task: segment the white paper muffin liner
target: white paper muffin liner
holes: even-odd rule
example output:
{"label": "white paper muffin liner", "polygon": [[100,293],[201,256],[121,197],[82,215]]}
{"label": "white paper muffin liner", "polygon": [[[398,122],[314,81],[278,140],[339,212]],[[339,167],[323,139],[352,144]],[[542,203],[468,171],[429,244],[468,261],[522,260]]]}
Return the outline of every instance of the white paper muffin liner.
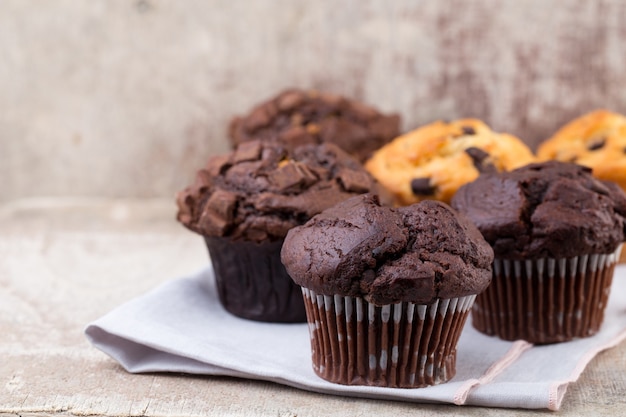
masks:
{"label": "white paper muffin liner", "polygon": [[377,306],[361,298],[351,297],[319,295],[308,289],[303,289],[311,342],[313,370],[323,379],[340,384],[411,388],[433,385],[448,381],[456,372],[456,346],[476,295],[457,298],[440,300],[430,305],[421,305],[405,302],[391,305]]}
{"label": "white paper muffin liner", "polygon": [[525,261],[498,259],[494,260],[492,282],[484,292],[478,295],[472,311],[472,324],[478,330],[489,335],[495,335],[505,340],[515,340],[522,339],[535,344],[543,344],[561,342],[594,335],[600,328],[604,319],[604,313],[608,300],[615,265],[620,258],[621,244],[614,253],[585,255],[564,259],[545,258]]}

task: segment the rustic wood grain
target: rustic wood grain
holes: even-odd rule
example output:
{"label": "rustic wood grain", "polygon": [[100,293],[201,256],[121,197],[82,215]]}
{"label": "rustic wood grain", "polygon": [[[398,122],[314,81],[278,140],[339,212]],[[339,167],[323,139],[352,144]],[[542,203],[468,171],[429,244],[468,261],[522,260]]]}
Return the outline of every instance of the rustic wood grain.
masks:
{"label": "rustic wood grain", "polygon": [[[82,333],[85,325],[113,308],[171,278],[192,273],[207,265],[207,255],[202,240],[174,222],[171,200],[138,200],[38,199],[0,204],[0,384],[0,417],[97,415],[102,416],[326,416],[506,416],[551,414],[545,411],[492,409],[357,399],[317,394],[271,383],[230,378],[159,374],[131,375],[104,354],[89,345]],[[595,357],[576,383],[570,385],[559,416],[615,416],[624,414],[626,386],[626,342]]]}
{"label": "rustic wood grain", "polygon": [[542,0],[428,0],[416,1],[351,0],[346,2],[291,0],[236,2],[225,0],[170,2],[160,0],[71,2],[67,0],[50,2],[7,0],[0,5],[0,175],[3,179],[0,199],[7,200],[26,196],[59,195],[130,197],[170,196],[188,182],[209,154],[227,151],[226,124],[233,115],[246,112],[252,105],[291,85],[330,90],[372,103],[383,110],[401,112],[406,130],[439,118],[480,117],[499,130],[515,133],[534,146],[553,132],[561,123],[598,106],[626,112],[626,6],[622,0],[566,0],[552,3]]}

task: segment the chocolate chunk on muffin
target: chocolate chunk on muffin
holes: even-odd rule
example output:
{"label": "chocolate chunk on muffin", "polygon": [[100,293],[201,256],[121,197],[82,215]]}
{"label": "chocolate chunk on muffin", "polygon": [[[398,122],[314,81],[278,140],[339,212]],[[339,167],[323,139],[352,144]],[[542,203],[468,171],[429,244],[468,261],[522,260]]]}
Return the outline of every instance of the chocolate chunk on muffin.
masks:
{"label": "chocolate chunk on muffin", "polygon": [[204,236],[214,268],[220,300],[226,309],[237,316],[255,320],[281,322],[305,321],[304,306],[299,288],[288,277],[280,261],[280,248],[288,230],[305,222],[319,212],[341,201],[364,192],[376,192],[378,185],[358,162],[333,144],[310,145],[299,147],[291,151],[276,143],[252,141],[243,143],[230,153],[212,158],[205,168],[197,173],[195,184],[179,193],[177,197],[178,220],[188,228]]}
{"label": "chocolate chunk on muffin", "polygon": [[569,163],[551,161],[529,165],[509,172],[486,174],[459,189],[451,204],[475,223],[495,251],[494,277],[488,289],[477,297],[473,312],[473,325],[481,331],[508,340],[524,339],[533,343],[553,343],[594,335],[601,326],[610,290],[614,267],[626,234],[626,194],[614,183],[601,181],[593,177],[589,168]]}
{"label": "chocolate chunk on muffin", "polygon": [[292,279],[303,288],[310,327],[313,365],[315,372],[323,378],[337,383],[399,387],[417,387],[442,383],[455,374],[456,345],[464,322],[476,295],[486,288],[491,278],[492,251],[473,224],[443,203],[430,201],[402,208],[382,207],[374,195],[362,195],[342,202],[320,213],[303,225],[288,231],[281,254],[283,263]]}
{"label": "chocolate chunk on muffin", "polygon": [[363,162],[377,149],[399,134],[400,117],[396,114],[386,115],[363,103],[337,95],[313,90],[289,89],[254,107],[247,115],[233,118],[229,128],[229,136],[234,146],[256,139],[277,141],[291,148],[305,144],[333,143]]}

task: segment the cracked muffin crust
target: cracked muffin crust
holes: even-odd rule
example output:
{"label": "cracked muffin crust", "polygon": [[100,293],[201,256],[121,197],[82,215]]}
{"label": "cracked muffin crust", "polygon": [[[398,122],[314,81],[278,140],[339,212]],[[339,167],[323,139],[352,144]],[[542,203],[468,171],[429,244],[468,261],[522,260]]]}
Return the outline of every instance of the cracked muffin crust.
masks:
{"label": "cracked muffin crust", "polygon": [[360,297],[376,305],[404,302],[431,304],[437,300],[476,294],[484,290],[490,281],[493,252],[473,224],[443,203],[428,201],[402,208],[383,207],[373,195],[363,195],[349,199],[317,215],[304,225],[290,230],[283,245],[281,259],[289,274],[296,283],[319,294]]}
{"label": "cracked muffin crust", "polygon": [[498,171],[507,171],[534,162],[535,158],[530,149],[519,139],[509,134],[493,132],[485,123],[476,119],[461,119],[451,122],[437,121],[414,130],[396,138],[391,142],[375,152],[372,158],[366,162],[365,167],[378,181],[392,193],[396,205],[403,206],[430,199],[449,203],[456,190],[463,184],[473,181],[482,173]]}
{"label": "cracked muffin crust", "polygon": [[602,181],[593,177],[589,168],[574,164],[554,161],[528,165],[510,172],[486,174],[459,189],[452,201],[452,206],[473,221],[494,249],[496,258],[513,259],[542,258],[568,258],[582,254],[599,253],[611,253],[624,241],[626,230],[626,195],[615,183]]}
{"label": "cracked muffin crust", "polygon": [[234,118],[230,123],[229,136],[234,146],[252,140],[277,141],[290,148],[305,144],[333,143],[362,162],[370,156],[372,152],[399,134],[400,118],[397,114],[383,114],[366,104],[337,95],[313,90],[289,89],[270,99],[255,106],[247,115]]}

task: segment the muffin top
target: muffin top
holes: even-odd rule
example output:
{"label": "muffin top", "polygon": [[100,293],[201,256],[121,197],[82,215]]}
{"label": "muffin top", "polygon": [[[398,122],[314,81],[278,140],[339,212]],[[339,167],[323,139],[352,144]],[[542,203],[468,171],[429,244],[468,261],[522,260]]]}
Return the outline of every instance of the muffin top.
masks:
{"label": "muffin top", "polygon": [[493,252],[473,224],[444,204],[436,201],[425,201],[411,206],[396,208],[381,206],[376,196],[368,194],[351,198],[315,216],[305,224],[289,231],[282,248],[281,259],[288,273],[297,284],[321,294],[361,297],[374,304],[380,305],[402,302],[430,304],[437,300],[476,294],[484,290],[490,282]]}
{"label": "muffin top", "polygon": [[510,170],[531,162],[535,162],[535,158],[530,149],[518,138],[510,134],[493,132],[485,123],[477,119],[460,119],[450,122],[437,121],[421,127],[396,138],[375,152],[372,158],[366,162],[365,167],[376,179],[393,194],[396,206],[408,205],[427,199],[439,200],[448,203],[459,187],[474,180],[483,172],[504,171]]}
{"label": "muffin top", "polygon": [[178,211],[177,219],[188,228],[204,236],[221,236],[258,242],[282,239],[290,228],[303,223],[322,210],[350,197],[363,193],[377,191],[376,183],[357,161],[332,144],[308,145],[289,151],[279,144],[252,141],[244,143],[231,153],[211,158],[205,169],[199,170],[193,185],[178,193],[177,198]]}
{"label": "muffin top", "polygon": [[289,89],[254,107],[247,115],[233,118],[229,128],[229,135],[232,143],[236,145],[251,140],[276,140],[291,148],[304,144],[329,142],[334,143],[360,161],[364,161],[375,150],[399,134],[400,117],[396,114],[386,115],[363,103],[337,95],[311,90]]}
{"label": "muffin top", "polygon": [[553,161],[528,165],[510,172],[484,174],[475,181],[460,188],[452,201],[452,206],[473,221],[493,248],[496,257],[506,259],[567,258],[584,254],[613,252],[625,238],[626,195],[615,183],[598,180],[593,177],[589,168],[574,164]]}
{"label": "muffin top", "polygon": [[602,180],[614,181],[620,185],[622,189],[626,191],[626,116],[603,109],[599,109],[576,118],[559,129],[555,134],[540,145],[537,150],[537,155],[540,160],[549,160],[553,159],[566,162],[572,162],[592,168],[594,176]]}

